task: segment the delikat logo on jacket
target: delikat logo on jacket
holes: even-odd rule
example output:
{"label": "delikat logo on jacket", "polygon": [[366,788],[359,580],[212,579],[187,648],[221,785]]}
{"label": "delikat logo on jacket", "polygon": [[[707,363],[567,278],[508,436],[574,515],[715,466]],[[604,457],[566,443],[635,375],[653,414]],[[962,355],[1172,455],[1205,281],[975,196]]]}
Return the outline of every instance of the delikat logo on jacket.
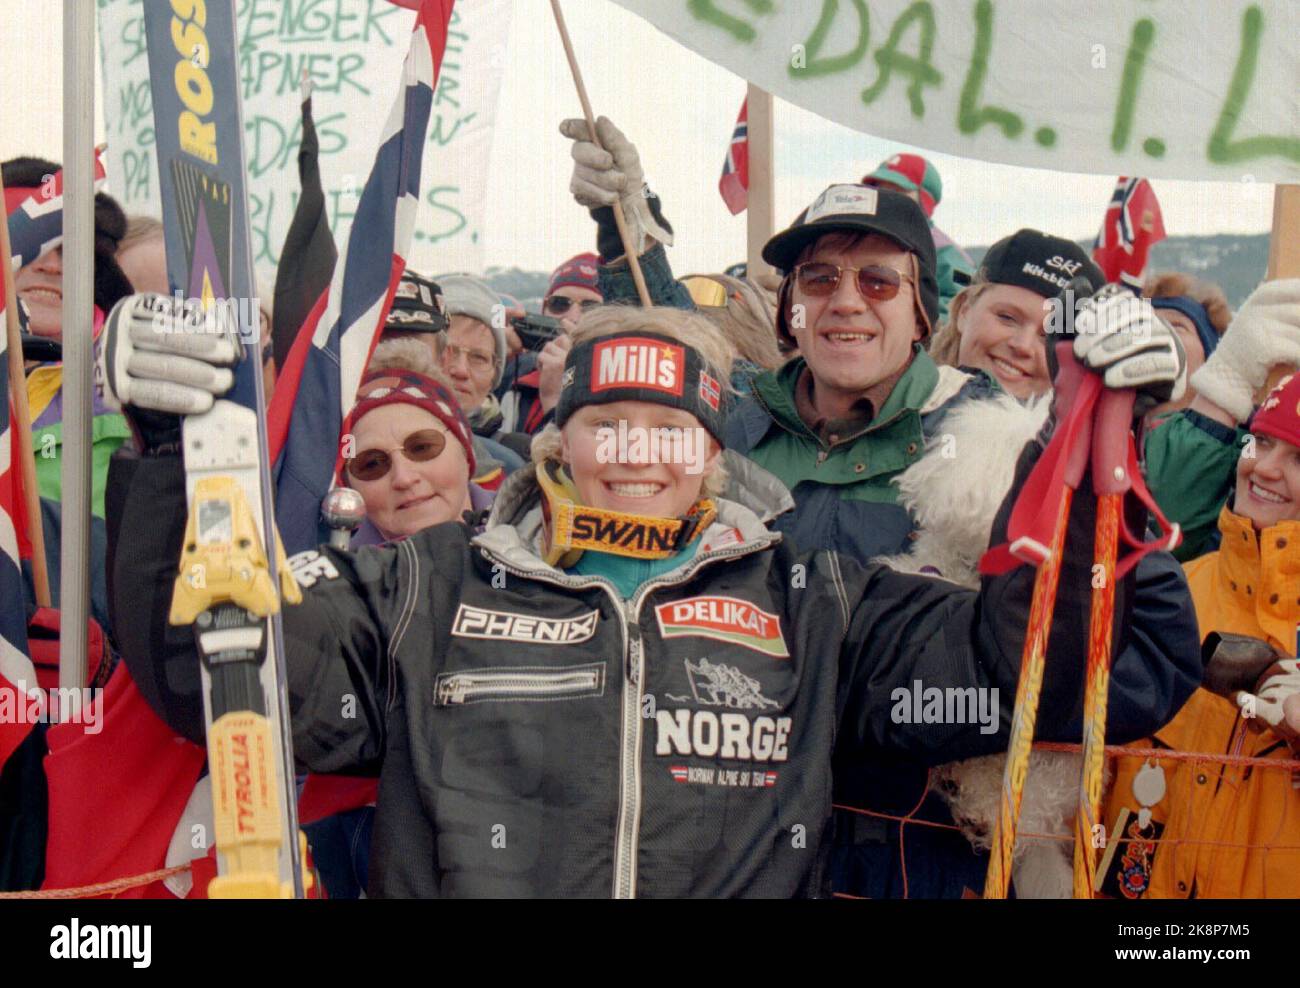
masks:
{"label": "delikat logo on jacket", "polygon": [[632,337],[618,337],[608,341],[597,343],[593,350],[591,392],[596,393],[613,388],[640,387],[682,396],[685,367],[685,353],[683,347],[651,339]]}
{"label": "delikat logo on jacket", "polygon": [[781,632],[779,618],[744,600],[721,596],[700,596],[659,605],[654,610],[664,639],[685,636],[699,636],[717,639],[750,648],[776,658],[788,658],[789,652]]}

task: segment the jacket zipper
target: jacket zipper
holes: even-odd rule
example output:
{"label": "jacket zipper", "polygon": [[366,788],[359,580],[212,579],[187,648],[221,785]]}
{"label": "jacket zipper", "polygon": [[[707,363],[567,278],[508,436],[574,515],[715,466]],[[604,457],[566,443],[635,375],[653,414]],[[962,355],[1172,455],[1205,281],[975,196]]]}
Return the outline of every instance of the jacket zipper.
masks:
{"label": "jacket zipper", "polygon": [[602,667],[592,666],[572,670],[532,671],[503,669],[486,671],[456,673],[438,678],[436,701],[439,705],[455,705],[479,698],[503,699],[516,698],[556,698],[593,692],[600,689]]}
{"label": "jacket zipper", "polygon": [[621,712],[620,749],[620,792],[617,828],[613,899],[634,898],[636,887],[636,862],[642,785],[641,766],[643,727],[641,720],[641,686],[644,662],[643,645],[637,620],[637,607],[631,602],[622,602],[626,662]]}
{"label": "jacket zipper", "polygon": [[623,601],[612,583],[603,578],[588,581],[554,577],[547,574],[525,571],[510,565],[487,549],[480,547],[482,553],[509,573],[524,579],[531,579],[568,589],[585,589],[598,586],[606,590],[616,602],[622,633],[624,681],[622,695],[620,739],[619,808],[616,833],[613,898],[634,898],[636,894],[637,860],[642,789],[641,766],[643,735],[641,685],[644,679],[643,643],[637,623],[641,605],[653,590],[685,583],[706,565],[767,548],[780,537],[774,536],[760,542],[712,551],[706,556],[698,556],[681,573],[670,579],[651,580],[643,584],[630,601]]}

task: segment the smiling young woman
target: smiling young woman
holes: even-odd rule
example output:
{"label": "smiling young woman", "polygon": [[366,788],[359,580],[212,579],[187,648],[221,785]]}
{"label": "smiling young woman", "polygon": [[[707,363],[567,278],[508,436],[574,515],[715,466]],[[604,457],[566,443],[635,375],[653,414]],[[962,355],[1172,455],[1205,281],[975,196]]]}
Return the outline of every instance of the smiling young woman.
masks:
{"label": "smiling young woman", "polygon": [[973,282],[951,301],[948,320],[935,335],[930,352],[936,363],[982,370],[997,381],[1004,390],[1023,401],[1045,394],[1053,388],[1046,357],[1046,329],[1051,301],[1076,277],[1085,277],[1093,293],[1105,283],[1104,275],[1079,246],[1069,240],[1026,228],[995,243],[984,256]]}

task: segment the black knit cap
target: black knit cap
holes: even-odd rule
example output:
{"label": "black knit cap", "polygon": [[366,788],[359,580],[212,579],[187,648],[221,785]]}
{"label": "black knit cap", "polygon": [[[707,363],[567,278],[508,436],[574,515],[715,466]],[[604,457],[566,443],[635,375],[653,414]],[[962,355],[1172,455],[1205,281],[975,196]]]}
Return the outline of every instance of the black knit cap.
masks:
{"label": "black knit cap", "polygon": [[936,250],[929,222],[919,204],[902,193],[854,184],[831,185],[798,216],[788,229],[772,237],[765,245],[762,253],[763,259],[786,275],[791,272],[800,254],[807,246],[826,234],[837,233],[879,234],[889,238],[917,257],[920,282],[917,286],[919,301],[932,326],[937,325],[939,316],[938,290],[936,274]]}
{"label": "black knit cap", "polygon": [[650,402],[690,412],[719,443],[725,443],[725,384],[712,375],[703,356],[693,347],[678,339],[652,331],[630,331],[593,337],[573,345],[566,358],[559,399],[555,411],[555,424],[561,428],[580,407],[626,401]]}
{"label": "black knit cap", "polygon": [[979,278],[992,283],[1012,285],[1028,289],[1046,298],[1054,298],[1077,277],[1085,277],[1094,293],[1106,284],[1106,277],[1080,246],[1072,241],[1025,228],[993,244],[980,263]]}

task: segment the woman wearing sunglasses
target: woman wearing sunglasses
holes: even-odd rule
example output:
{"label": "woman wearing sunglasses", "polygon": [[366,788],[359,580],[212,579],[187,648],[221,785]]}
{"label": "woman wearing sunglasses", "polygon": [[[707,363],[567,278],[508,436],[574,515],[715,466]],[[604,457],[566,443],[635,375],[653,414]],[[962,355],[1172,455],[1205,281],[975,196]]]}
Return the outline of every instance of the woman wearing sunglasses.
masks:
{"label": "woman wearing sunglasses", "polygon": [[[510,477],[482,534],[458,523],[436,525],[389,546],[344,553],[327,547],[298,559],[305,599],[283,610],[295,756],[315,772],[380,771],[369,889],[374,896],[803,896],[824,894],[832,760],[871,761],[887,750],[940,761],[1005,744],[1005,735],[898,719],[896,691],[915,682],[1013,693],[1035,573],[1028,566],[986,580],[979,591],[854,563],[827,552],[801,556],[743,504],[718,497],[730,351],[714,326],[678,310],[612,308],[588,315],[574,338],[555,422],[533,445],[534,466]],[[115,592],[122,605],[169,596],[183,535],[183,472],[179,457],[154,447],[160,419],[128,406],[147,455],[118,463],[126,493],[113,520]],[[193,642],[166,629],[164,608],[153,607],[122,643],[128,664],[175,730],[202,737]],[[1067,716],[1080,690],[1078,663],[1065,660],[1085,635],[1091,557],[1071,550],[1064,560],[1039,717]],[[1136,615],[1119,633],[1146,642],[1154,660],[1132,670],[1141,696],[1157,695],[1155,677],[1196,641],[1168,627],[1143,627],[1132,578],[1118,588],[1117,614]],[[104,368],[111,393],[156,401],[178,394],[132,372],[174,372],[175,362],[124,362]],[[1092,497],[1076,497],[1068,546],[1085,548],[1095,523]],[[771,496],[752,486],[753,504]]]}
{"label": "woman wearing sunglasses", "polygon": [[354,546],[404,538],[432,525],[461,518],[467,511],[478,512],[490,507],[492,494],[473,483],[475,460],[471,429],[443,374],[437,369],[427,348],[415,341],[398,340],[382,343],[377,348],[359,388],[357,402],[344,425],[339,482],[357,490],[366,502],[366,520],[353,539]]}
{"label": "woman wearing sunglasses", "polygon": [[563,263],[552,273],[542,307],[543,314],[560,320],[566,333],[574,329],[582,314],[603,303],[598,278],[600,259],[598,255],[588,252],[576,255]]}

